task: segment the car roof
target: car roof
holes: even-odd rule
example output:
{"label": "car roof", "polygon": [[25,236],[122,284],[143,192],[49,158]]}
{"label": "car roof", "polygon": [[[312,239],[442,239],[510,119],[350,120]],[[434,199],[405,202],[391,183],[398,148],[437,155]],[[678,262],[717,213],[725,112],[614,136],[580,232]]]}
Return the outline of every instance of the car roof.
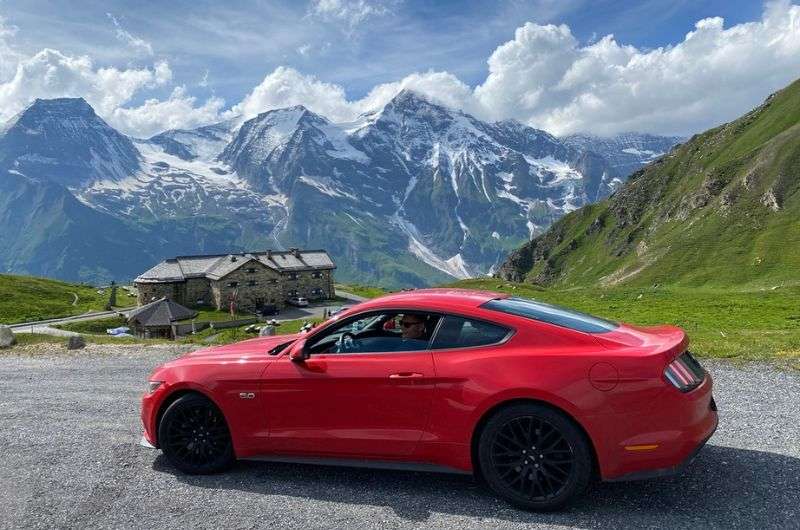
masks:
{"label": "car roof", "polygon": [[389,294],[358,304],[359,309],[370,308],[377,308],[400,305],[415,306],[428,306],[432,309],[459,308],[475,308],[490,300],[501,298],[507,298],[509,294],[481,290],[452,288],[428,288],[424,289],[416,289]]}

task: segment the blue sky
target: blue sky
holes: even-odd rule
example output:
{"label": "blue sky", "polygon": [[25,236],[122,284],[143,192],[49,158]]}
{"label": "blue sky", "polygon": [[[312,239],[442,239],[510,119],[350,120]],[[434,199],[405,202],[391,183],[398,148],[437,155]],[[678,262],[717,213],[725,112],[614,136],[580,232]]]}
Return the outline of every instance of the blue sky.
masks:
{"label": "blue sky", "polygon": [[[214,111],[220,116],[242,102],[275,69],[283,66],[333,86],[351,103],[366,97],[378,86],[399,81],[414,73],[445,72],[473,90],[486,83],[492,72],[488,61],[499,47],[515,39],[529,46],[541,46],[539,33],[531,37],[514,33],[528,22],[536,28],[565,25],[570,33],[559,45],[576,49],[568,60],[577,61],[577,55],[593,55],[601,38],[613,34],[616,48],[630,47],[642,58],[653,50],[678,46],[701,20],[722,17],[725,31],[744,23],[765,21],[767,5],[751,0],[710,1],[666,0],[625,1],[553,0],[513,0],[456,2],[385,0],[215,1],[127,2],[118,0],[69,2],[41,0],[0,0],[0,13],[6,25],[6,67],[0,64],[0,82],[8,81],[14,72],[13,59],[20,63],[49,47],[67,58],[88,57],[94,70],[110,67],[120,70],[154,70],[157,63],[169,66],[169,81],[144,82],[104,111],[125,128],[136,131],[136,117],[125,111],[143,105],[146,101],[180,97],[191,101],[192,109],[215,97]],[[736,78],[734,90],[745,90],[747,95],[734,95],[735,107],[710,112],[704,121],[667,123],[660,132],[656,116],[597,125],[570,118],[558,118],[567,111],[565,97],[586,98],[588,87],[568,95],[562,92],[538,105],[530,103],[532,94],[501,95],[488,102],[485,89],[480,103],[456,103],[486,118],[502,118],[523,110],[524,122],[570,132],[576,128],[594,129],[601,134],[635,126],[652,132],[683,133],[744,110],[766,94],[760,93],[799,76],[800,70],[785,76],[770,71],[768,82]],[[789,49],[795,44],[796,23],[788,22],[780,29],[788,34]],[[796,7],[786,0],[775,3],[789,15]],[[518,98],[520,109],[498,101],[508,97]],[[320,103],[319,108],[340,115],[345,112]],[[143,134],[158,126],[149,116],[151,125],[141,125]],[[720,35],[722,23],[708,31]],[[434,99],[445,89],[429,91]],[[766,74],[754,70],[754,78]],[[536,79],[548,76],[539,71]]]}
{"label": "blue sky", "polygon": [[225,1],[81,1],[9,0],[0,3],[0,10],[19,30],[21,48],[31,53],[47,47],[78,55],[90,55],[100,64],[146,64],[152,58],[133,52],[127,44],[115,37],[116,28],[108,14],[116,18],[125,31],[150,43],[156,57],[168,58],[177,82],[198,86],[208,69],[207,87],[193,87],[195,93],[213,92],[230,101],[238,101],[277,66],[288,65],[343,86],[352,99],[365,95],[374,85],[395,80],[416,71],[447,70],[474,87],[487,76],[486,59],[497,46],[512,37],[515,29],[526,22],[568,24],[579,41],[588,42],[612,33],[620,42],[650,49],[680,41],[699,19],[721,15],[729,25],[760,18],[762,7],[759,2],[740,0],[702,2],[682,0],[618,1],[542,1],[502,0],[498,2],[423,1],[387,3],[389,12],[372,16],[353,27],[345,18],[311,16],[308,2]]}

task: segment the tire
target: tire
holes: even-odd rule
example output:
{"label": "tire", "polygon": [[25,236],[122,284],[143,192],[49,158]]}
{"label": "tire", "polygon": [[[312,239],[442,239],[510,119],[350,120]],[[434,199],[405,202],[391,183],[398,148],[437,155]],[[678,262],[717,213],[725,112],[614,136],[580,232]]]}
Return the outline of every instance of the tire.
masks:
{"label": "tire", "polygon": [[186,394],[170,404],[163,415],[158,428],[158,440],[163,453],[171,464],[181,471],[188,474],[208,474],[222,471],[230,467],[235,460],[230,433],[223,414],[215,404],[200,394]]}
{"label": "tire", "polygon": [[592,470],[592,456],[591,449],[584,435],[571,419],[550,407],[531,403],[510,406],[499,411],[490,418],[481,433],[478,444],[478,460],[483,478],[493,492],[513,505],[527,510],[548,511],[559,509],[582,492],[588,484]]}

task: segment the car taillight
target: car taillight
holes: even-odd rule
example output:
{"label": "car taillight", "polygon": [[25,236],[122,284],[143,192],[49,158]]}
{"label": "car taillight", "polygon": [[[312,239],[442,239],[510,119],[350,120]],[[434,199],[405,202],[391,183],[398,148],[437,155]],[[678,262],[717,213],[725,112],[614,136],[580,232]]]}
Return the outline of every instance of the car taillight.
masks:
{"label": "car taillight", "polygon": [[674,386],[682,392],[688,392],[700,385],[705,377],[705,371],[695,358],[687,351],[677,358],[666,367],[664,374],[668,381]]}

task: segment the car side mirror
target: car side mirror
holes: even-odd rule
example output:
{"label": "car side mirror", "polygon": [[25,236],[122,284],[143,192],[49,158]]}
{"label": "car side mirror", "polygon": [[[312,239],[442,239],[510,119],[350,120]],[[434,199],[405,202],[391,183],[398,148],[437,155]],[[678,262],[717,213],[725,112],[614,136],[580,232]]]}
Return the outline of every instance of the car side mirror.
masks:
{"label": "car side mirror", "polygon": [[290,348],[289,354],[289,359],[293,362],[303,363],[308,357],[308,355],[305,350],[306,340],[304,339],[298,339]]}

